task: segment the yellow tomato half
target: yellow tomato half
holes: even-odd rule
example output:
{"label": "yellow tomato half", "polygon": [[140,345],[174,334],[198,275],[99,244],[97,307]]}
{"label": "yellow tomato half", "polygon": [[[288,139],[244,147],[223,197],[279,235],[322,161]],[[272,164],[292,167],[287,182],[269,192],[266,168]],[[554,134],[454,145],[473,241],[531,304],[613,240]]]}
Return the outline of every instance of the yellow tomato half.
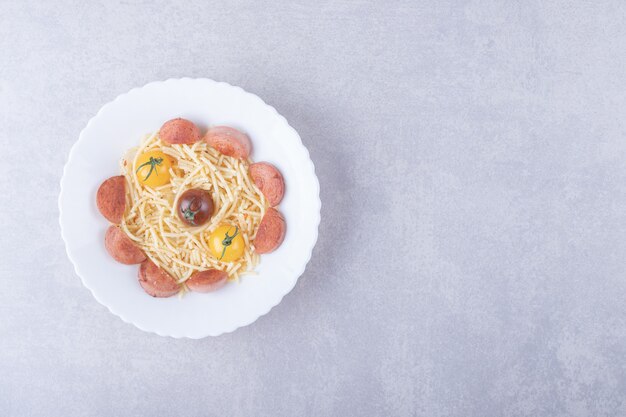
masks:
{"label": "yellow tomato half", "polygon": [[231,262],[240,258],[243,254],[245,247],[244,239],[243,238],[238,227],[230,225],[221,225],[209,236],[209,247],[213,255],[219,260],[226,262]]}
{"label": "yellow tomato half", "polygon": [[149,151],[140,155],[136,163],[135,172],[140,183],[150,187],[156,187],[167,184],[170,180],[170,174],[169,170],[172,166],[172,158],[168,155],[160,151]]}

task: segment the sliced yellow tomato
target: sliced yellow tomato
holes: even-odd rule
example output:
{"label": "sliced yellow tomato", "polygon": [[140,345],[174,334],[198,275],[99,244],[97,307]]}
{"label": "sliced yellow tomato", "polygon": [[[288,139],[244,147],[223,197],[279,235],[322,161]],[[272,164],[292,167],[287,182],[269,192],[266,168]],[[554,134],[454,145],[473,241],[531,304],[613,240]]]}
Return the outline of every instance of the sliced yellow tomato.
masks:
{"label": "sliced yellow tomato", "polygon": [[172,166],[172,158],[168,155],[160,151],[149,151],[140,155],[135,166],[135,172],[140,183],[153,188],[167,184],[170,180],[170,174],[169,170]]}
{"label": "sliced yellow tomato", "polygon": [[237,260],[243,255],[245,247],[245,243],[238,226],[226,225],[221,225],[209,236],[209,247],[213,255],[219,260],[225,262],[231,262]]}

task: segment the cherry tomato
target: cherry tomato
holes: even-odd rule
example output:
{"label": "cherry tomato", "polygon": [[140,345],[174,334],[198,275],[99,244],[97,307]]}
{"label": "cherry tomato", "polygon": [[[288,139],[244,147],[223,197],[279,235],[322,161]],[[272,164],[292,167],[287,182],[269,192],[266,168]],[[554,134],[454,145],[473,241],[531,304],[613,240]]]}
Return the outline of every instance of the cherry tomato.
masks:
{"label": "cherry tomato", "polygon": [[167,184],[170,180],[170,174],[169,170],[172,166],[172,158],[168,155],[160,151],[148,151],[139,156],[135,169],[135,172],[140,183],[153,188]]}
{"label": "cherry tomato", "polygon": [[182,222],[190,226],[200,226],[206,223],[212,216],[214,209],[214,204],[209,192],[201,189],[189,189],[182,193],[178,200],[177,209],[178,216]]}
{"label": "cherry tomato", "polygon": [[226,262],[231,262],[240,258],[243,254],[245,247],[245,243],[238,226],[226,225],[221,225],[209,236],[209,247],[213,255],[219,260]]}

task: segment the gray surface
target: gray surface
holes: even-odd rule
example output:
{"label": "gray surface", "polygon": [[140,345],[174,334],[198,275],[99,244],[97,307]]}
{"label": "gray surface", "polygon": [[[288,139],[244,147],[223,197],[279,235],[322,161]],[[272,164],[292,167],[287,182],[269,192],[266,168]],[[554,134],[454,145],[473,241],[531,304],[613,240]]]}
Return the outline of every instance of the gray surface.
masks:
{"label": "gray surface", "polygon": [[[348,2],[344,4],[259,1],[222,4],[195,1],[185,9],[166,4],[15,2],[0,1],[0,143],[3,153],[0,176],[0,280],[0,415],[227,416],[378,415],[422,416],[626,416],[626,4],[619,2],[494,4],[490,2]],[[89,118],[116,95],[147,82],[180,76],[208,77],[242,86],[276,107],[300,133],[316,164],[323,203],[320,239],[309,267],[291,294],[268,315],[235,333],[199,341],[177,340],[145,334],[108,313],[80,283],[66,257],[57,224],[58,183],[68,151]]]}

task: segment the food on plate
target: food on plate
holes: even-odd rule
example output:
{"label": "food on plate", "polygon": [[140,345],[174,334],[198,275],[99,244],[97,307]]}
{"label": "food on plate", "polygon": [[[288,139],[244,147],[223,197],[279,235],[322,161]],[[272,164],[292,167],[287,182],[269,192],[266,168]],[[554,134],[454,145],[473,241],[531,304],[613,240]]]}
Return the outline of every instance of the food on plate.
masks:
{"label": "food on plate", "polygon": [[161,140],[169,144],[191,144],[200,140],[201,138],[199,128],[192,122],[182,118],[177,118],[169,121],[164,124],[159,131],[159,135]]}
{"label": "food on plate", "polygon": [[107,230],[105,237],[105,247],[108,253],[117,261],[124,264],[138,264],[146,260],[146,257],[142,250],[116,225],[111,225]]}
{"label": "food on plate", "polygon": [[222,287],[226,284],[229,275],[223,271],[215,269],[211,269],[207,270],[194,272],[186,282],[187,288],[192,291],[205,293],[214,291]]}
{"label": "food on plate", "polygon": [[141,154],[134,165],[135,167],[135,174],[139,182],[144,185],[151,187],[156,187],[164,185],[170,181],[171,177],[170,169],[172,168],[172,160],[170,156],[160,151],[150,151]]}
{"label": "food on plate", "polygon": [[251,142],[248,136],[244,133],[236,129],[226,126],[217,126],[215,127],[209,128],[203,139],[211,146],[221,153],[238,159],[247,159],[251,151]]}
{"label": "food on plate", "polygon": [[201,189],[189,189],[182,193],[178,200],[177,207],[178,216],[182,222],[190,226],[200,226],[206,223],[214,213],[214,204],[209,192]]}
{"label": "food on plate", "polygon": [[119,175],[107,179],[102,183],[97,192],[96,200],[98,209],[103,216],[112,223],[117,224],[121,222],[125,209],[126,204],[125,200],[126,196],[126,182],[124,176]]}
{"label": "food on plate", "polygon": [[243,234],[239,233],[239,227],[231,225],[222,225],[212,232],[209,238],[209,247],[214,257],[216,257],[219,261],[230,262],[237,260],[244,254],[245,248],[245,244]]}
{"label": "food on plate", "polygon": [[277,168],[267,162],[255,163],[249,159],[251,144],[248,135],[231,127],[221,126],[210,128],[201,141],[200,130],[190,121],[178,118],[166,122],[158,132],[145,136],[138,147],[130,149],[121,159],[120,166],[122,175],[105,180],[97,194],[97,204],[104,217],[113,223],[106,232],[105,247],[114,259],[125,264],[141,264],[138,277],[141,287],[153,297],[167,297],[188,291],[207,292],[217,290],[229,281],[238,281],[242,275],[253,273],[261,254],[272,252],[283,242],[286,226],[284,217],[273,207],[280,203],[284,193],[284,180]]}
{"label": "food on plate", "polygon": [[252,163],[249,168],[250,174],[255,184],[263,194],[271,207],[277,206],[283,198],[285,186],[283,177],[275,166],[266,162]]}
{"label": "food on plate", "polygon": [[169,297],[176,294],[180,291],[180,286],[174,278],[165,271],[149,260],[142,262],[139,268],[138,277],[139,284],[148,294],[154,297]]}
{"label": "food on plate", "polygon": [[284,218],[280,212],[274,208],[268,208],[260,224],[254,241],[255,251],[260,254],[270,253],[277,249],[283,241],[286,233],[286,224]]}

